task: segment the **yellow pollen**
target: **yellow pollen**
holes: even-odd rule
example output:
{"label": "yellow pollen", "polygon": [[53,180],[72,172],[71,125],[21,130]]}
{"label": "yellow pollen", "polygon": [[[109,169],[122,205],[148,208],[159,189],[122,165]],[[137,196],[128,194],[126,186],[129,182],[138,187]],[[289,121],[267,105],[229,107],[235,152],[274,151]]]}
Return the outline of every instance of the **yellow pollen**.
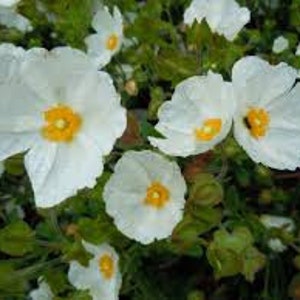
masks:
{"label": "yellow pollen", "polygon": [[248,112],[245,118],[245,121],[248,128],[251,134],[254,138],[258,139],[264,136],[265,136],[266,132],[267,132],[270,121],[269,114],[264,109],[258,108],[251,108]]}
{"label": "yellow pollen", "polygon": [[168,189],[160,183],[158,182],[153,182],[147,189],[146,196],[144,200],[144,204],[149,205],[155,208],[160,209],[164,207],[166,203],[170,200],[170,194]]}
{"label": "yellow pollen", "polygon": [[70,107],[62,105],[58,105],[60,106],[53,107],[48,110],[44,112],[44,116],[45,124],[42,128],[42,134],[44,138],[49,140],[53,142],[71,142],[79,130],[81,126],[82,122],[80,115],[74,112]]}
{"label": "yellow pollen", "polygon": [[218,118],[214,118],[216,119],[208,119],[204,121],[203,126],[194,130],[194,134],[197,140],[202,141],[211,141],[214,137],[220,133],[222,126],[222,120]]}
{"label": "yellow pollen", "polygon": [[116,49],[118,45],[119,41],[119,39],[117,35],[115,34],[111,34],[113,35],[110,35],[106,42],[106,47],[107,49],[112,51]]}
{"label": "yellow pollen", "polygon": [[114,262],[112,257],[108,254],[103,254],[99,259],[98,264],[100,272],[101,272],[105,279],[109,280],[110,279],[111,279],[114,273]]}

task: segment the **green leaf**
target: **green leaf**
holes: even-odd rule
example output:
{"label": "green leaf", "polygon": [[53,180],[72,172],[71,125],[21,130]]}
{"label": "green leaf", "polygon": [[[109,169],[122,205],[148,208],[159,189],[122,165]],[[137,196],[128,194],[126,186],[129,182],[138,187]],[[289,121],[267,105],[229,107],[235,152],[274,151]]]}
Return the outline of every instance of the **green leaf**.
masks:
{"label": "green leaf", "polygon": [[27,253],[32,251],[34,247],[35,243],[34,233],[28,225],[28,224],[22,221],[17,221],[17,222],[10,224],[0,231],[0,251],[1,251],[12,256],[22,256]]}

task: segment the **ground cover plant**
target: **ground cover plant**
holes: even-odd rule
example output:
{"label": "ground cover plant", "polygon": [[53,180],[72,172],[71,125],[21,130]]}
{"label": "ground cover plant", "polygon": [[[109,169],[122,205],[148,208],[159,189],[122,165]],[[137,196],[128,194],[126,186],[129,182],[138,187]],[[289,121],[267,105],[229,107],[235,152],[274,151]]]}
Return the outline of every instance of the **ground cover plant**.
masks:
{"label": "ground cover plant", "polygon": [[0,299],[67,300],[233,300],[275,300],[300,299],[300,181],[300,95],[299,74],[300,64],[300,0],[146,0],[0,0]]}

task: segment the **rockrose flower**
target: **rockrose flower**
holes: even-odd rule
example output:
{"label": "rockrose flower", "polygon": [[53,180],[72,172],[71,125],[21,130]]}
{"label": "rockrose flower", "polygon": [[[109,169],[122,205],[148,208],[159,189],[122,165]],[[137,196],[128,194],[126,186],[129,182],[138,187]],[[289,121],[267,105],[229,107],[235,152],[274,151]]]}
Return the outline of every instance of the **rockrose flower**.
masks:
{"label": "rockrose flower", "polygon": [[27,52],[23,62],[16,72],[16,76],[21,76],[21,81],[0,84],[0,161],[14,154],[27,151],[25,158],[25,164],[34,192],[36,204],[40,207],[51,207],[76,194],[77,190],[86,187],[93,187],[96,182],[96,178],[101,175],[103,168],[103,156],[109,154],[113,147],[115,141],[124,131],[126,124],[126,114],[120,103],[120,99],[108,74],[98,71],[90,60],[83,52],[66,47],[57,48],[50,52],[44,49],[34,49]]}
{"label": "rockrose flower", "polygon": [[69,268],[68,277],[71,284],[78,289],[83,290],[88,290],[93,300],[105,299],[106,300],[118,300],[119,291],[122,283],[122,279],[118,264],[119,258],[115,250],[109,244],[94,245],[83,241],[83,246],[85,247],[86,251],[93,255],[87,267],[83,266],[76,261],[72,261]]}
{"label": "rockrose flower", "polygon": [[123,156],[117,163],[113,174],[105,186],[103,196],[106,206],[107,213],[112,217],[118,229],[126,236],[144,244],[149,244],[155,240],[166,238],[170,236],[175,226],[182,218],[185,201],[184,197],[186,190],[186,185],[179,168],[176,163],[168,160],[157,153],[146,150],[141,152],[131,151],[126,152]]}
{"label": "rockrose flower", "polygon": [[88,55],[92,57],[96,62],[97,65],[101,68],[109,63],[113,55],[117,53],[120,49],[122,44],[123,36],[123,21],[122,16],[118,8],[115,6],[113,11],[113,15],[110,14],[108,7],[104,6],[98,10],[93,19],[92,23],[92,27],[95,29],[96,33],[89,36],[85,39],[86,44],[88,49]]}
{"label": "rockrose flower", "polygon": [[234,116],[234,136],[238,142],[252,159],[257,163],[261,163],[272,168],[282,170],[284,169],[293,170],[300,166],[300,85],[295,83],[298,71],[284,63],[273,66],[258,57],[252,56],[243,58],[234,64],[232,75],[232,79],[237,98],[237,110]]}
{"label": "rockrose flower", "polygon": [[171,100],[164,103],[160,108],[158,114],[159,121],[156,128],[166,139],[149,137],[151,144],[167,154],[178,156],[185,156],[194,155],[208,151],[225,138],[231,128],[233,115],[235,107],[235,100],[231,84],[232,83],[224,82],[221,75],[209,72],[207,76],[195,76],[185,80],[177,86]]}

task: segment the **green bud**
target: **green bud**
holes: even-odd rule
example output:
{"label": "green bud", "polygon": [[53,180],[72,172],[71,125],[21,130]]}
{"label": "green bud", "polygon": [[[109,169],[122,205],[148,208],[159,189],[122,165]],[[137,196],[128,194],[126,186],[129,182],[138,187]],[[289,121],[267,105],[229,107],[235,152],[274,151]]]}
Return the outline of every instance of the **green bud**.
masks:
{"label": "green bud", "polygon": [[214,206],[218,204],[222,201],[224,194],[223,188],[221,184],[217,181],[213,175],[209,174],[199,174],[201,175],[197,176],[195,181],[191,188],[189,200],[191,204],[195,205],[208,206]]}

